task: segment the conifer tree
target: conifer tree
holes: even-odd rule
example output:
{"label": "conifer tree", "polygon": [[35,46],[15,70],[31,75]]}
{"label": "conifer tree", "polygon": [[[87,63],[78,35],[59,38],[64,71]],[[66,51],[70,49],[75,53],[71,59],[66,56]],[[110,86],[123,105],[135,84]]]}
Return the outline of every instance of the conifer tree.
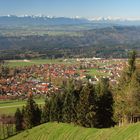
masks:
{"label": "conifer tree", "polygon": [[33,97],[31,94],[28,98],[26,106],[24,112],[26,113],[23,114],[24,120],[25,128],[30,129],[28,128],[32,128],[32,127],[37,125],[40,124],[41,118],[41,114],[39,113],[41,113],[38,107],[38,106],[33,99]]}
{"label": "conifer tree", "polygon": [[63,115],[63,122],[65,122],[70,123],[72,120],[72,111],[73,107],[72,109],[73,104],[72,106],[73,103],[72,98],[73,100],[72,95],[73,90],[74,92],[74,85],[72,80],[71,80],[67,82],[64,93],[65,94],[64,98],[63,111],[62,109]]}
{"label": "conifer tree", "polygon": [[15,125],[16,131],[20,131],[23,130],[22,123],[23,117],[21,112],[19,108],[17,108],[15,115]]}
{"label": "conifer tree", "polygon": [[45,104],[42,110],[41,119],[41,123],[45,123],[50,121],[50,101],[51,99],[47,97],[46,96]]}
{"label": "conifer tree", "polygon": [[64,99],[64,95],[60,93],[59,92],[56,96],[56,117],[58,124],[60,121],[61,123],[63,119],[62,108],[63,110],[63,105],[64,101],[63,103]]}
{"label": "conifer tree", "polygon": [[113,105],[114,103],[112,94],[109,88],[109,80],[106,78],[102,78],[96,87],[96,90],[98,98],[97,104],[96,117],[96,127],[103,128],[105,128],[110,127],[114,125],[113,116]]}
{"label": "conifer tree", "polygon": [[35,108],[33,114],[33,125],[36,126],[40,124],[41,122],[41,116],[42,110],[41,112],[41,107],[37,106],[39,105],[35,103],[35,107],[34,105]]}
{"label": "conifer tree", "polygon": [[89,96],[88,97],[89,107],[88,108],[88,112],[86,116],[87,122],[90,128],[91,127],[95,127],[96,125],[96,116],[95,118],[96,114],[97,102],[97,95],[95,91],[95,88],[92,84],[88,83],[87,86],[90,92]]}
{"label": "conifer tree", "polygon": [[115,97],[115,117],[117,121],[118,121],[120,125],[124,125],[123,124],[132,122],[133,115],[140,113],[139,106],[140,108],[140,74],[137,69],[136,66],[136,53],[135,51],[131,51],[129,55],[128,65],[127,69],[125,69],[119,81]]}
{"label": "conifer tree", "polygon": [[128,68],[128,73],[130,77],[131,77],[134,72],[135,72],[136,68],[136,53],[137,52],[133,51],[129,53],[129,57],[128,64],[129,65]]}
{"label": "conifer tree", "polygon": [[54,122],[52,121],[57,121],[57,99],[55,98],[57,98],[55,94],[51,97],[50,104],[50,116],[49,114],[50,119],[49,117],[50,121]]}

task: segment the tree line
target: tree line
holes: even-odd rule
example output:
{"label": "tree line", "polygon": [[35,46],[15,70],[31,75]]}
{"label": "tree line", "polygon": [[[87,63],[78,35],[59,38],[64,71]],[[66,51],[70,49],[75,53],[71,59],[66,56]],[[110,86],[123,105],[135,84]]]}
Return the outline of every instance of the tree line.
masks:
{"label": "tree line", "polygon": [[124,125],[122,124],[137,122],[137,120],[140,120],[140,76],[139,67],[140,66],[136,65],[136,52],[134,51],[129,54],[129,57],[128,64],[127,68],[125,68],[119,80],[115,90],[114,92],[115,110],[114,116],[116,120],[119,124],[120,125]]}

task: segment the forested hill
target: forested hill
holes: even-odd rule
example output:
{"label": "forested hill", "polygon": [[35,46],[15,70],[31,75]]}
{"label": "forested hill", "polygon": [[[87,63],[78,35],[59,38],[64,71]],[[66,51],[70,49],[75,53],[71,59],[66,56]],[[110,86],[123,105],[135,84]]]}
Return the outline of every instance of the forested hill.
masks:
{"label": "forested hill", "polygon": [[[138,51],[139,53],[140,46],[139,48],[140,40],[140,27],[138,26],[133,26],[129,27],[125,26],[116,26],[99,29],[86,30],[82,31],[66,31],[60,29],[59,31],[54,29],[57,27],[55,26],[54,25],[53,30],[49,30],[45,27],[35,28],[29,28],[23,27],[25,28],[0,29],[0,59],[18,59],[38,57],[48,58],[69,57],[116,57],[114,58],[126,57],[129,50],[134,49]],[[70,29],[71,27],[72,26],[68,26]],[[64,28],[68,27],[64,26]]]}

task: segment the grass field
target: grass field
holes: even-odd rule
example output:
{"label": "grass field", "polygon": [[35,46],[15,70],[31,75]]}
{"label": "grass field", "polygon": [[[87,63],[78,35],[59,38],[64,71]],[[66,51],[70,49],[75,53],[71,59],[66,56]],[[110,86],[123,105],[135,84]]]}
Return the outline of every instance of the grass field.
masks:
{"label": "grass field", "polygon": [[[11,100],[7,101],[0,101],[0,115],[3,114],[9,115],[13,115],[15,112],[17,108],[22,108],[22,106],[26,104],[26,101]],[[37,99],[35,100],[37,104],[41,105],[45,103],[44,100],[45,99]]]}
{"label": "grass field", "polygon": [[61,124],[55,123],[47,123],[49,124],[45,124],[41,125],[29,130],[27,130],[23,132],[8,139],[9,140],[139,140],[140,138],[140,123],[135,124],[122,127],[117,127],[106,129],[87,128],[80,127],[68,124],[59,123]]}
{"label": "grass field", "polygon": [[92,76],[96,76],[94,75],[99,76],[108,76],[108,74],[106,73],[100,72],[98,69],[94,68],[90,68],[92,69],[87,69],[87,74],[91,75]]}
{"label": "grass field", "polygon": [[76,63],[74,60],[70,60],[67,62],[66,62],[62,59],[33,59],[31,60],[12,60],[6,61],[6,64],[11,67],[17,67],[30,66],[34,65],[47,64],[67,64],[68,65]]}
{"label": "grass field", "polygon": [[59,60],[55,59],[52,60],[48,59],[33,59],[31,60],[27,60],[29,61],[23,60],[13,60],[7,61],[8,66],[12,67],[16,67],[29,66],[34,65],[47,64],[51,64],[49,63],[53,64],[57,64],[62,63],[62,60],[58,59]]}

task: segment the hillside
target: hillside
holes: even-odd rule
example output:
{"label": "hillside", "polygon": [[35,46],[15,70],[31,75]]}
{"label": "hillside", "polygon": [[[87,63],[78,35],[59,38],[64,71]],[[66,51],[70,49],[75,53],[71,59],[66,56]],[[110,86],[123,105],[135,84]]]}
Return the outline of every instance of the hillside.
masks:
{"label": "hillside", "polygon": [[49,124],[44,124],[36,127],[30,130],[25,131],[19,134],[8,139],[9,140],[49,140],[89,140],[129,140],[140,139],[140,123],[135,124],[126,126],[124,127],[118,127],[107,129],[84,128],[67,124],[59,123],[61,124],[55,123],[47,123]]}
{"label": "hillside", "polygon": [[[38,30],[32,29],[28,31],[28,28],[24,29],[24,33],[20,30],[14,29],[15,33],[13,31],[7,30],[6,29],[7,34],[17,34],[17,36],[6,36],[0,35],[0,59],[22,59],[39,58],[37,57],[44,58],[58,58],[71,57],[69,58],[78,57],[109,57],[118,58],[127,57],[128,51],[132,49],[136,49],[139,53],[140,49],[139,47],[140,41],[140,27],[125,27],[115,26],[111,28],[98,29],[75,32],[63,31],[47,31],[47,29],[43,31],[42,32],[43,28]],[[36,34],[36,35],[29,35],[29,32]],[[43,34],[46,33],[45,35],[37,35],[38,34]],[[2,30],[0,30],[0,34],[2,34]],[[25,35],[26,34],[28,36],[22,36],[23,34]]]}

